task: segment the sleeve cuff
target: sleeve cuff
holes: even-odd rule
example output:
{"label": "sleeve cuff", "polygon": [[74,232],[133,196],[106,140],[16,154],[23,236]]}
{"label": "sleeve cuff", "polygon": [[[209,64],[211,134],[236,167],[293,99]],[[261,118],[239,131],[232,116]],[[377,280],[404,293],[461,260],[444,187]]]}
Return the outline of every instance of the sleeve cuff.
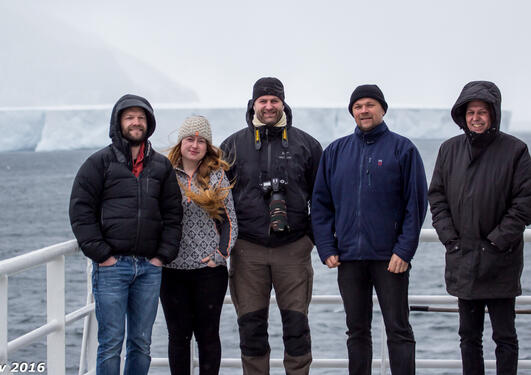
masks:
{"label": "sleeve cuff", "polygon": [[411,254],[411,252],[401,248],[396,247],[393,249],[393,253],[400,257],[403,261],[410,263],[412,259],[414,254]]}

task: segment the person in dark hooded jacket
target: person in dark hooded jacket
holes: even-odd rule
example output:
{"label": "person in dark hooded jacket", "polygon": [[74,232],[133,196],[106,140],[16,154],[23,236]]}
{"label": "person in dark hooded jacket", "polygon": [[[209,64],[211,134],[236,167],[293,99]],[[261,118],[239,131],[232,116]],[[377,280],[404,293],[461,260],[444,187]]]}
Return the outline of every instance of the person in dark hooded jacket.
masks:
{"label": "person in dark hooded jacket", "polygon": [[282,318],[284,347],[284,364],[287,375],[299,375],[308,374],[312,358],[310,333],[307,315],[312,291],[313,272],[310,255],[313,248],[309,211],[309,203],[322,149],[315,139],[303,131],[292,126],[292,115],[290,107],[284,102],[284,87],[278,78],[265,77],[258,80],[253,87],[252,99],[248,101],[247,118],[248,127],[233,134],[222,143],[221,148],[226,153],[226,159],[233,162],[228,176],[236,182],[232,190],[238,223],[238,238],[231,255],[229,282],[231,296],[238,315],[243,371],[246,375],[269,374],[269,356],[270,350],[267,331],[270,293],[273,286]]}
{"label": "person in dark hooded jacket", "polygon": [[445,280],[448,293],[458,297],[460,324],[461,349],[464,374],[484,374],[482,338],[485,310],[487,306],[491,322],[496,349],[497,374],[517,374],[518,344],[515,326],[515,297],[521,294],[520,278],[523,267],[523,234],[525,227],[531,223],[531,159],[526,144],[520,140],[499,130],[501,117],[501,93],[494,83],[486,81],[474,81],[465,85],[451,112],[452,118],[466,134],[451,138],[441,145],[429,190],[429,198],[434,226],[441,242],[446,246],[446,261]]}
{"label": "person in dark hooded jacket", "polygon": [[92,282],[98,328],[97,374],[120,374],[120,354],[125,333],[125,324],[127,315],[127,351],[124,374],[147,374],[150,366],[150,348],[152,328],[157,312],[161,278],[161,265],[170,262],[177,256],[181,234],[182,207],[180,190],[170,160],[154,151],[147,138],[153,134],[156,124],[152,107],[146,99],[135,95],[124,95],[113,107],[110,125],[110,137],[113,143],[90,156],[81,167],[74,180],[70,202],[70,218],[73,232],[84,254],[93,261]]}

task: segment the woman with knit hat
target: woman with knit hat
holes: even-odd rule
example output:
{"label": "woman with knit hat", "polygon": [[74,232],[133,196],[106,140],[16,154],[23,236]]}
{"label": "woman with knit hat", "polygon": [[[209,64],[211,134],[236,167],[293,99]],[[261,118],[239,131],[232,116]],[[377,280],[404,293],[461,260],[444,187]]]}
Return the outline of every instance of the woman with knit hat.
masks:
{"label": "woman with knit hat", "polygon": [[182,237],[177,258],[163,268],[160,296],[167,324],[169,336],[168,352],[171,374],[190,374],[190,341],[193,333],[198,344],[199,352],[200,375],[218,374],[221,360],[221,345],[219,335],[219,321],[224,298],[227,289],[228,279],[226,260],[237,238],[237,223],[231,191],[232,186],[225,174],[230,165],[222,159],[222,151],[212,144],[211,126],[204,116],[187,117],[179,130],[177,143],[170,151],[168,157],[175,169],[183,199],[183,208]]}

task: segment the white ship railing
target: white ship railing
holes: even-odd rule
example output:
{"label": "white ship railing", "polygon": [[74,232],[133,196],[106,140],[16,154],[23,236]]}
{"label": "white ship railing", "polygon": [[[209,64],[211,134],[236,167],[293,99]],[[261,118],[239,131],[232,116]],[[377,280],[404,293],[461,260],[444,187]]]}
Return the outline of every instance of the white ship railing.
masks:
{"label": "white ship railing", "polygon": [[[9,353],[26,346],[43,337],[47,336],[47,358],[46,369],[48,374],[64,375],[66,366],[65,353],[65,326],[91,314],[94,310],[93,304],[85,306],[65,316],[65,256],[73,254],[79,251],[77,241],[72,240],[40,249],[23,255],[0,261],[0,366],[8,363]],[[27,333],[8,342],[8,278],[13,275],[46,264],[47,312],[47,323]],[[10,368],[4,368],[0,373],[11,374]],[[42,372],[38,367],[31,372]]]}
{"label": "white ship railing", "polygon": [[[65,326],[86,317],[84,329],[79,374],[95,374],[95,336],[89,332],[95,332],[94,304],[89,290],[86,305],[75,311],[65,315],[65,256],[80,252],[77,241],[71,240],[18,256],[0,261],[0,374],[12,374],[8,359],[9,354],[43,337],[47,336],[47,355],[46,370],[48,374],[64,375],[66,370],[65,345]],[[41,265],[46,265],[47,307],[47,323],[8,342],[8,277]],[[410,295],[409,304],[438,305],[457,305],[457,298],[449,296],[421,295]],[[433,359],[416,359],[417,368],[445,369],[462,367],[461,360]],[[313,359],[312,368],[348,368],[348,359]],[[389,365],[384,329],[382,327],[381,358],[373,360],[373,368],[381,368],[381,374],[385,374]],[[341,296],[331,296],[317,295],[312,297],[312,304],[342,304]],[[420,242],[439,242],[434,229],[422,229]],[[224,358],[221,362],[222,367],[241,368],[241,360],[237,358]],[[531,306],[531,296],[521,296],[516,298],[516,306]],[[152,358],[152,367],[168,367],[168,358]],[[274,369],[283,367],[283,359],[271,359],[270,364]],[[519,360],[519,369],[531,369],[531,360]],[[485,367],[491,369],[496,367],[494,360],[485,360]],[[192,352],[191,369],[198,367],[198,360]],[[524,234],[524,240],[531,243],[531,230],[527,229]],[[231,304],[230,296],[226,296],[224,303]],[[272,297],[271,303],[276,303],[275,297]],[[38,373],[39,368],[35,368],[33,372]],[[373,301],[377,305],[377,297]],[[2,365],[7,365],[3,370]]]}

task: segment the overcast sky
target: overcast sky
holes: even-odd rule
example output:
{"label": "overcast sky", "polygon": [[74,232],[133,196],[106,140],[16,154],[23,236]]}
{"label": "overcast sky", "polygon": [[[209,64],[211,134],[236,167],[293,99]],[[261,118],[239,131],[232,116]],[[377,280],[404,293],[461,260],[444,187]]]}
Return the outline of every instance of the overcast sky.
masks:
{"label": "overcast sky", "polygon": [[111,45],[141,59],[165,73],[177,82],[196,91],[203,106],[243,106],[249,98],[253,82],[261,76],[277,76],[284,82],[287,102],[293,106],[344,106],[354,87],[364,83],[377,83],[383,91],[390,106],[451,108],[465,82],[481,79],[494,81],[502,91],[503,107],[513,112],[513,128],[531,130],[531,115],[527,109],[531,100],[531,43],[531,1],[458,0],[433,1],[425,0],[382,1],[325,0],[285,1],[200,1],[141,0],[114,1],[94,0],[87,2],[49,0],[45,2],[21,0],[26,6],[42,7],[42,22],[53,22],[53,15],[88,33],[98,35]]}

